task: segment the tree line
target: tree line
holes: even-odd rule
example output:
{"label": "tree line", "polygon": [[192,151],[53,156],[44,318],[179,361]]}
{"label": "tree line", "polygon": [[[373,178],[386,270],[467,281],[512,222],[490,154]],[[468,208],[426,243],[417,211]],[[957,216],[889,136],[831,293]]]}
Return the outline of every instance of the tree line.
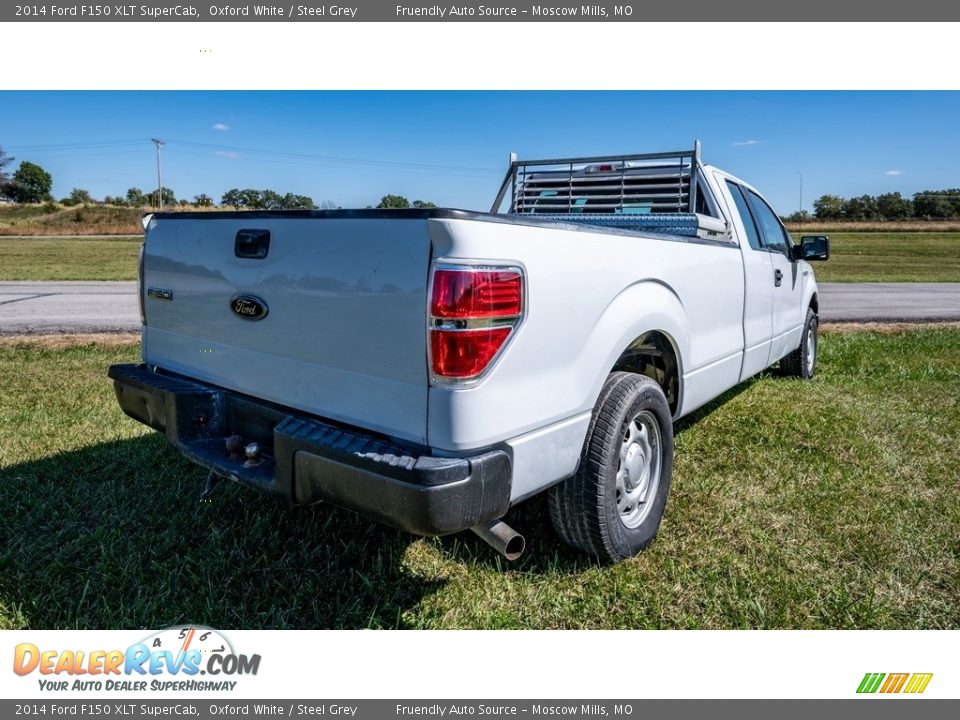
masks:
{"label": "tree line", "polygon": [[836,195],[823,195],[813,202],[814,212],[812,216],[805,211],[794,213],[786,218],[788,221],[797,222],[813,219],[822,220],[873,221],[934,220],[944,220],[960,218],[960,188],[938,190],[925,190],[914,194],[912,198],[903,196],[898,192],[886,193],[875,196],[868,195],[846,198]]}
{"label": "tree line", "polygon": [[[141,207],[176,206],[214,207],[221,206],[252,210],[339,209],[338,204],[325,200],[318,206],[310,196],[288,192],[282,193],[270,189],[234,188],[224,193],[218,203],[210,196],[204,193],[197,194],[190,199],[178,199],[173,189],[166,187],[156,190],[145,191],[133,186],[124,195],[104,196],[102,204],[116,206]],[[6,197],[18,204],[35,204],[53,201],[51,174],[38,165],[28,161],[21,162],[16,172],[9,176],[5,168],[15,160],[0,147],[0,197]],[[436,207],[435,203],[419,200],[409,201],[405,196],[389,194],[382,197],[376,208],[429,208]],[[60,199],[59,204],[67,206],[100,204],[86,189],[74,188],[69,195]]]}
{"label": "tree line", "polygon": [[[837,195],[823,195],[813,202],[813,215],[804,210],[785,217],[787,221],[802,222],[814,219],[829,221],[876,221],[943,220],[960,218],[960,187],[940,190],[925,190],[906,198],[897,192],[847,198]],[[282,193],[270,189],[234,188],[224,192],[218,204],[214,198],[204,193],[197,194],[190,199],[178,199],[173,189],[164,186],[159,192],[132,187],[123,195],[103,197],[102,205],[136,207],[181,206],[190,206],[207,208],[220,206],[251,210],[338,209],[336,202],[324,201],[318,206],[311,197],[290,192]],[[0,195],[20,204],[52,202],[52,176],[42,167],[29,161],[23,161],[11,176],[6,169],[15,160],[0,147]],[[381,209],[427,208],[437,207],[434,203],[417,199],[412,201],[401,195],[389,194],[383,196],[375,207]],[[89,191],[75,187],[68,196],[60,199],[60,204],[67,206],[98,204]]]}

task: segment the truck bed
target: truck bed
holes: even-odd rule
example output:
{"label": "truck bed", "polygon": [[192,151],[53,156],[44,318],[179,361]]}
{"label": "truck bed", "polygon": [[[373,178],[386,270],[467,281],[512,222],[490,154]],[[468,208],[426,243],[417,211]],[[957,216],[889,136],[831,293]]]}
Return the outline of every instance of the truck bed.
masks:
{"label": "truck bed", "polygon": [[[440,208],[436,209],[212,212],[157,213],[147,220],[143,285],[145,316],[142,359],[150,366],[399,440],[456,452],[489,445],[534,428],[537,421],[559,422],[579,411],[586,398],[542,399],[513,416],[516,424],[503,423],[485,404],[503,402],[500,393],[527,395],[527,389],[507,379],[533,359],[524,355],[546,349],[562,355],[583,342],[610,299],[600,288],[626,287],[644,277],[665,277],[697,307],[702,292],[686,269],[705,263],[719,271],[718,261],[729,266],[730,309],[737,306],[743,286],[737,256],[728,255],[731,241],[632,226],[595,225],[598,215],[551,216],[483,213]],[[520,339],[505,356],[498,383],[481,393],[431,388],[427,336],[430,263],[440,257],[508,260],[524,259],[534,299]],[[261,259],[235,257],[236,233],[257,228],[271,231],[269,253]],[[241,294],[262,299],[270,314],[258,322],[238,318],[228,303]],[[577,337],[560,337],[546,324],[545,308],[569,306]],[[691,347],[690,370],[722,358],[732,363],[738,339],[732,335],[723,354],[700,353],[700,342]],[[719,332],[716,306],[708,302],[701,335],[706,339]],[[573,285],[556,285],[556,279],[580,269]],[[585,362],[594,354],[585,348],[577,362]],[[467,410],[482,400],[485,410]],[[698,251],[679,245],[708,246]]]}

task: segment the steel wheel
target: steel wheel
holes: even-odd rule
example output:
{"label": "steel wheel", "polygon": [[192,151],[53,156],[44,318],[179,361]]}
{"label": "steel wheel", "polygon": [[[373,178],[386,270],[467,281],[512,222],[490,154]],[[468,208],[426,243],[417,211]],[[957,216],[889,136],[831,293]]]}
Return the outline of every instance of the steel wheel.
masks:
{"label": "steel wheel", "polygon": [[656,536],[666,507],[672,472],[673,450],[673,428],[670,408],[663,390],[651,377],[616,370],[609,375],[599,395],[584,445],[578,470],[573,476],[548,490],[551,519],[559,536],[569,545],[606,561],[618,562],[635,555],[648,546]]}
{"label": "steel wheel", "polygon": [[809,380],[813,378],[816,367],[816,359],[818,347],[818,318],[812,308],[808,308],[800,340],[799,346],[779,360],[779,366],[780,374],[786,377],[792,377]]}
{"label": "steel wheel", "polygon": [[644,521],[653,505],[652,501],[656,496],[660,480],[662,447],[659,425],[655,416],[648,410],[642,410],[627,425],[622,440],[616,477],[616,504],[620,520],[626,528],[636,528]]}
{"label": "steel wheel", "polygon": [[808,322],[807,329],[807,340],[806,338],[807,347],[806,362],[807,376],[812,378],[816,358],[817,344],[817,338],[814,326]]}

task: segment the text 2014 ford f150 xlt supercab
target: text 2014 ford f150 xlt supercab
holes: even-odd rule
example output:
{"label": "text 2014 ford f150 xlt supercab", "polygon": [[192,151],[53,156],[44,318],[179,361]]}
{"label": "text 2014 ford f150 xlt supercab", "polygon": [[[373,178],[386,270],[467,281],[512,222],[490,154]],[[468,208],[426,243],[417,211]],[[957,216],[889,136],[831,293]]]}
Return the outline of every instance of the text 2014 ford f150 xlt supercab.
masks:
{"label": "text 2014 ford f150 xlt supercab", "polygon": [[[781,374],[810,379],[816,367],[818,295],[809,261],[829,257],[827,237],[805,237],[797,247],[770,206],[753,187],[700,161],[698,146],[692,151],[614,157],[512,162],[491,214],[442,209],[333,211],[160,213],[147,217],[140,278],[143,364],[110,367],[120,405],[128,415],[166,434],[171,442],[210,472],[303,504],[326,500],[418,534],[439,535],[472,529],[510,558],[520,554],[524,540],[500,520],[512,505],[547,489],[552,519],[560,538],[576,548],[612,561],[632,556],[653,540],[665,509],[672,471],[674,421],[778,361]],[[509,196],[509,213],[498,212]]]}

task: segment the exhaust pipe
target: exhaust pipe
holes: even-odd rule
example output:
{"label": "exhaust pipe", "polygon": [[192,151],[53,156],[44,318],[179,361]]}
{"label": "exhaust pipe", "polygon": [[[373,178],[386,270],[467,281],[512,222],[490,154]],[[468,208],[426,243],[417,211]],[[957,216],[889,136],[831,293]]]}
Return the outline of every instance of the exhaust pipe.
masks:
{"label": "exhaust pipe", "polygon": [[494,549],[501,554],[509,561],[518,560],[525,548],[525,538],[501,520],[494,520],[471,528],[472,531]]}

